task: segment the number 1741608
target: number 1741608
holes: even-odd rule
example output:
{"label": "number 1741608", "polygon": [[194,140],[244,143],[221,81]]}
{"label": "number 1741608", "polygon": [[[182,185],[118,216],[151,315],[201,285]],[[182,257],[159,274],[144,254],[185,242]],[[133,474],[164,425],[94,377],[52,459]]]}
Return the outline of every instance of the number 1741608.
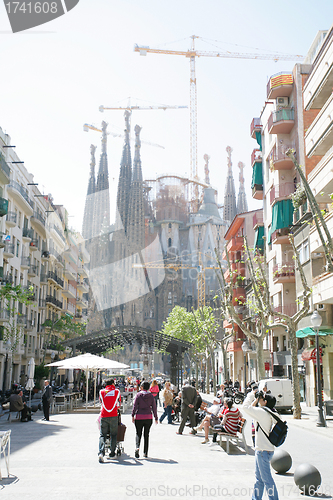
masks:
{"label": "number 1741608", "polygon": [[42,14],[53,13],[51,14],[57,13],[58,7],[58,3],[54,1],[32,2],[28,2],[10,1],[5,4],[8,14],[22,13],[25,14]]}

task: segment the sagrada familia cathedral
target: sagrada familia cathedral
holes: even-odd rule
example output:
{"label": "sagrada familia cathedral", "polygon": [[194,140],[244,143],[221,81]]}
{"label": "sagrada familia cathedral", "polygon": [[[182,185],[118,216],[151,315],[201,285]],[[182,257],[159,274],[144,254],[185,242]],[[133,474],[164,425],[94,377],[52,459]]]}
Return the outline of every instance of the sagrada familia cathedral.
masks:
{"label": "sagrada familia cathedral", "polygon": [[[84,214],[82,232],[90,257],[89,279],[91,287],[88,331],[92,332],[117,325],[135,325],[155,331],[159,330],[174,306],[178,305],[190,310],[203,303],[212,304],[219,286],[215,270],[216,266],[215,249],[221,256],[224,248],[224,235],[235,215],[248,211],[244,186],[243,163],[238,164],[240,171],[240,186],[237,200],[232,168],[231,148],[227,147],[227,171],[223,207],[218,207],[216,199],[216,190],[210,186],[209,173],[209,157],[205,154],[205,182],[190,180],[181,175],[162,175],[153,180],[144,181],[143,177],[140,152],[141,146],[139,125],[135,126],[135,147],[133,163],[130,142],[130,112],[125,110],[125,136],[118,183],[117,206],[114,223],[110,224],[110,202],[107,148],[107,124],[102,122],[102,148],[97,176],[95,172],[95,146],[91,146],[90,172]],[[132,353],[134,357],[139,353]]]}

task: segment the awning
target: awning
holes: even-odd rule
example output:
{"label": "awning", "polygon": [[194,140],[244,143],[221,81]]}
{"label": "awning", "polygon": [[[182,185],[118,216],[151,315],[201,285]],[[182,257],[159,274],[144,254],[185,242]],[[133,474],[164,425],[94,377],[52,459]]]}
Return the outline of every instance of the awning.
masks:
{"label": "awning", "polygon": [[[304,338],[310,336],[314,336],[316,335],[316,331],[311,327],[306,327],[296,331],[296,337],[299,338]],[[326,328],[324,327],[319,329],[319,336],[333,335],[333,329],[331,328]]]}
{"label": "awning", "polygon": [[272,222],[270,231],[269,236],[269,244],[271,241],[271,236],[276,230],[290,227],[293,223],[293,207],[291,199],[288,199],[279,201],[273,205],[272,214]]}
{"label": "awning", "polygon": [[251,188],[252,188],[256,185],[263,185],[263,181],[262,164],[261,162],[255,162],[254,166],[253,167],[252,175]]}
{"label": "awning", "polygon": [[[304,349],[301,355],[301,359],[304,361],[312,361],[316,362],[316,348],[313,347],[309,347]],[[320,346],[319,350],[320,362],[322,365],[322,348]]]}
{"label": "awning", "polygon": [[259,226],[255,231],[254,245],[254,249],[256,249],[260,251],[263,251],[264,247],[264,239],[263,241],[264,233],[264,226]]}

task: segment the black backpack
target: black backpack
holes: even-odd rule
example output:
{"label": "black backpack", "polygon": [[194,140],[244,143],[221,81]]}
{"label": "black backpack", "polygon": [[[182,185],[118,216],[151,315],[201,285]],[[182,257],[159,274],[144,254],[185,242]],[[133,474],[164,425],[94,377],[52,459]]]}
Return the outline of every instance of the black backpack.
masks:
{"label": "black backpack", "polygon": [[258,422],[258,426],[270,442],[272,444],[276,447],[281,446],[284,442],[287,436],[288,428],[287,423],[282,421],[276,414],[268,409],[269,408],[261,407],[266,411],[271,414],[276,421],[276,423],[267,436],[266,432],[262,428]]}

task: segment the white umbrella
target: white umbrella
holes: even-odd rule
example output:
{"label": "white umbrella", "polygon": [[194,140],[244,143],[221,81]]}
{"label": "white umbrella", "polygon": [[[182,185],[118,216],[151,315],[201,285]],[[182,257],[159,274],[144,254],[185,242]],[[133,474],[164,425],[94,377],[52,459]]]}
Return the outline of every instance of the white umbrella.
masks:
{"label": "white umbrella", "polygon": [[86,406],[88,403],[88,381],[89,371],[93,371],[96,375],[97,371],[104,369],[116,369],[129,368],[129,366],[110,359],[101,357],[88,353],[81,355],[59,361],[46,365],[47,366],[55,366],[60,367],[66,369],[78,369],[85,370],[87,383],[86,384]]}
{"label": "white umbrella", "polygon": [[30,391],[29,402],[29,406],[31,406],[31,392],[34,386],[34,376],[35,366],[35,362],[33,357],[31,357],[28,364],[28,380],[25,386],[25,388],[29,390]]}

